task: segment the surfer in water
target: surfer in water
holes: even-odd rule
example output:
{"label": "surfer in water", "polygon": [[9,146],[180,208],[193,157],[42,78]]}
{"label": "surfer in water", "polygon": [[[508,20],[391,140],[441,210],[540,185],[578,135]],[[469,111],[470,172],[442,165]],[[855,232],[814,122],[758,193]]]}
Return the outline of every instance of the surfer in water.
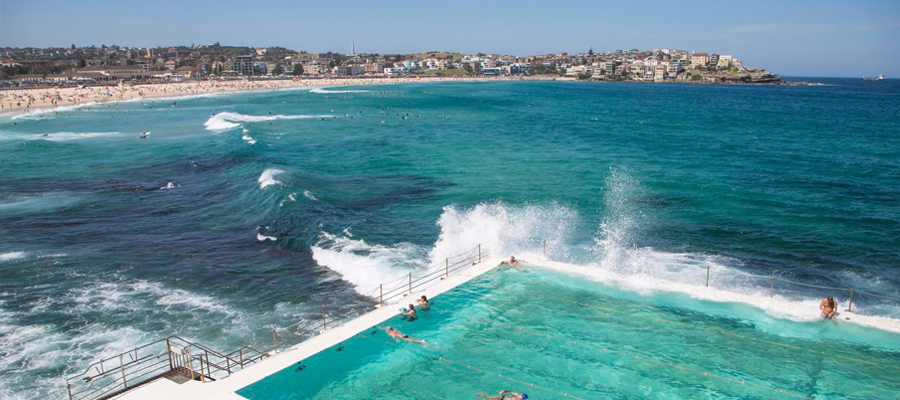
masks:
{"label": "surfer in water", "polygon": [[416,340],[411,338],[407,335],[404,334],[398,330],[394,329],[391,325],[385,328],[386,333],[392,338],[396,340],[401,340],[413,343],[421,344],[426,346],[426,342],[423,340]]}
{"label": "surfer in water", "polygon": [[823,319],[833,319],[837,311],[837,304],[832,296],[828,296],[828,297],[822,300],[819,307],[822,312],[821,317]]}
{"label": "surfer in water", "polygon": [[529,263],[527,261],[523,260],[518,260],[513,256],[511,256],[509,260],[501,262],[498,266],[503,266],[501,265],[507,264],[510,268],[515,269],[522,271],[527,271],[519,265],[519,262],[525,263]]}

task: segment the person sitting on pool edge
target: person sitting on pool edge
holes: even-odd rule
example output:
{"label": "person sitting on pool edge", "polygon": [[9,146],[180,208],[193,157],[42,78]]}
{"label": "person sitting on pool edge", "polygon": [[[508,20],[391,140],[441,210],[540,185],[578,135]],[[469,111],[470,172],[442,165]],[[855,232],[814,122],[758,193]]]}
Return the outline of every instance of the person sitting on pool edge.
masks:
{"label": "person sitting on pool edge", "polygon": [[401,309],[401,312],[404,318],[408,321],[413,321],[418,318],[417,317],[417,313],[415,309],[413,304],[409,304],[407,308]]}
{"label": "person sitting on pool edge", "polygon": [[513,256],[512,255],[508,261],[503,261],[497,266],[501,266],[505,264],[506,264],[511,268],[516,269],[522,271],[526,271],[525,269],[519,266],[519,262],[525,263],[529,263],[527,261],[523,260],[518,260]]}
{"label": "person sitting on pool edge", "polygon": [[530,397],[525,393],[520,394],[508,389],[500,391],[497,396],[493,396],[482,393],[477,394],[477,396],[484,399],[503,400],[524,400]]}
{"label": "person sitting on pool edge", "polygon": [[420,306],[423,310],[427,310],[430,308],[429,305],[429,301],[425,295],[422,295],[420,299],[416,300],[416,305]]}
{"label": "person sitting on pool edge", "polygon": [[828,297],[822,300],[819,307],[822,312],[821,317],[823,319],[833,319],[837,311],[837,304],[832,296],[828,296]]}
{"label": "person sitting on pool edge", "polygon": [[388,333],[390,337],[396,340],[398,339],[413,343],[421,344],[426,346],[426,342],[423,340],[417,340],[413,339],[399,331],[395,329],[391,326],[385,328],[386,333]]}

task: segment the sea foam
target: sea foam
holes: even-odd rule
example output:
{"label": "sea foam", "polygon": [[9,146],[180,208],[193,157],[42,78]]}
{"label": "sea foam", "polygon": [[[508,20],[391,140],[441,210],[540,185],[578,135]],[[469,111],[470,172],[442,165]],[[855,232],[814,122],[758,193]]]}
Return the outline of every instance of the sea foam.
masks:
{"label": "sea foam", "polygon": [[232,112],[222,112],[210,117],[204,124],[205,128],[210,131],[223,131],[236,128],[247,122],[252,123],[280,120],[309,119],[322,118],[332,118],[332,115],[272,115],[258,116],[248,115]]}

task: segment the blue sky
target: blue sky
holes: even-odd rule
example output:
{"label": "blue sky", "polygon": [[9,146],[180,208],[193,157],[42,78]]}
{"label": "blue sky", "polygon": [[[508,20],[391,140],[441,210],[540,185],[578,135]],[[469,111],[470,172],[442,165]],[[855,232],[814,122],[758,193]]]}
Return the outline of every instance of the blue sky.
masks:
{"label": "blue sky", "polygon": [[900,0],[886,1],[667,1],[653,0],[629,1],[516,1],[456,0],[451,2],[398,0],[391,2],[345,0],[336,2],[219,0],[208,2],[188,0],[119,1],[1,0],[0,5],[0,46],[79,46],[98,45],[146,46],[212,43],[261,47],[277,45],[312,52],[336,51],[348,52],[350,41],[355,39],[357,52],[402,53],[437,50],[525,55],[541,53],[597,51],[667,47],[734,55],[749,66],[766,68],[787,76],[856,76],[881,74],[900,78]]}

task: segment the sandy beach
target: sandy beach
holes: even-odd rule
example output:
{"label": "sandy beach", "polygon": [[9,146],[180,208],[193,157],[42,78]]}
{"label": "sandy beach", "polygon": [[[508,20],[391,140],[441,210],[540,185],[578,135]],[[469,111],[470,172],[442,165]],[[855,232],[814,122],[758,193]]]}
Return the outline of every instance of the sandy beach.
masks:
{"label": "sandy beach", "polygon": [[192,96],[215,93],[278,90],[296,88],[305,88],[407,83],[438,82],[521,80],[547,80],[553,77],[465,77],[461,78],[437,77],[406,77],[402,78],[346,78],[285,80],[196,80],[180,82],[114,86],[90,86],[83,88],[76,87],[56,88],[52,87],[6,90],[0,91],[0,113],[29,113],[39,109],[73,106],[87,104],[124,101],[141,98],[149,98]]}

